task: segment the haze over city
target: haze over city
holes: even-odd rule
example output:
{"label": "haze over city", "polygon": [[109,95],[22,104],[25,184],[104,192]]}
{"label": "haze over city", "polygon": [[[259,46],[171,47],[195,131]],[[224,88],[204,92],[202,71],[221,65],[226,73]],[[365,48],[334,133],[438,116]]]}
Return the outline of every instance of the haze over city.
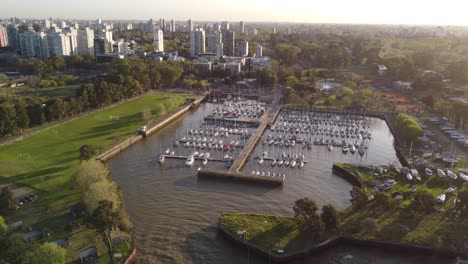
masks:
{"label": "haze over city", "polygon": [[369,0],[348,1],[344,0],[316,1],[291,0],[286,2],[282,1],[269,1],[265,0],[253,1],[244,0],[234,1],[219,0],[191,1],[184,0],[162,1],[141,0],[120,2],[117,6],[115,1],[105,0],[101,1],[83,0],[72,5],[68,2],[56,0],[35,1],[31,0],[21,1],[7,0],[2,2],[0,17],[9,17],[14,16],[26,18],[41,18],[52,17],[86,19],[94,19],[98,16],[102,19],[144,19],[164,17],[182,20],[189,18],[200,21],[211,21],[224,20],[233,21],[242,20],[248,22],[252,21],[279,22],[334,23],[346,23],[359,24],[363,23],[378,24],[462,25],[468,25],[468,21],[466,17],[467,3],[463,1],[449,0],[441,2],[436,0],[422,1],[412,1],[398,0],[387,2],[380,2]]}

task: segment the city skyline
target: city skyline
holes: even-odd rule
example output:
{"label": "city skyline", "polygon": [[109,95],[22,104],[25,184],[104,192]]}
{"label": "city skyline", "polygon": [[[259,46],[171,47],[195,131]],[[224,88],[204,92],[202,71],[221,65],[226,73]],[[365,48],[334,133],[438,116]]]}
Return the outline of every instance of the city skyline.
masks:
{"label": "city skyline", "polygon": [[[93,19],[100,18],[106,20],[145,20],[151,18],[165,18],[180,21],[191,19],[195,21],[225,21],[268,22],[317,23],[380,24],[438,25],[455,25],[468,26],[468,21],[464,14],[468,4],[459,1],[447,0],[441,5],[439,1],[432,0],[424,1],[410,1],[396,0],[389,4],[384,3],[376,5],[375,1],[365,0],[348,1],[338,0],[331,0],[326,2],[291,0],[284,4],[272,4],[268,1],[260,0],[253,2],[245,0],[233,1],[210,0],[202,1],[173,0],[170,5],[164,4],[159,1],[141,0],[116,4],[107,0],[97,2],[88,0],[80,1],[80,5],[71,7],[65,3],[55,0],[45,0],[40,2],[27,0],[21,2],[5,0],[0,11],[0,17],[5,18],[13,17],[42,19],[50,17],[68,19]],[[201,8],[204,12],[198,12]]]}

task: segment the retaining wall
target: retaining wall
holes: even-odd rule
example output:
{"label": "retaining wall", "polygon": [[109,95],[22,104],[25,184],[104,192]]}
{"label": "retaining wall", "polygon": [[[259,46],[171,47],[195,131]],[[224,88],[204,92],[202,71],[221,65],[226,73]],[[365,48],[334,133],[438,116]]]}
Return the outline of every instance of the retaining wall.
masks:
{"label": "retaining wall", "polygon": [[192,109],[198,106],[205,100],[207,95],[206,94],[196,99],[192,104],[186,105],[181,106],[175,110],[163,116],[153,123],[149,125],[145,134],[146,135],[136,135],[129,138],[111,148],[100,155],[96,158],[102,161],[106,161],[137,142],[141,140],[146,136],[150,135],[158,131],[167,125],[171,123]]}
{"label": "retaining wall", "polygon": [[333,169],[332,169],[337,175],[342,177],[353,185],[358,187],[361,188],[363,187],[363,184],[360,178],[352,173],[346,169],[338,165],[334,164],[333,165]]}
{"label": "retaining wall", "polygon": [[366,240],[343,236],[332,237],[328,240],[306,249],[281,255],[275,254],[271,252],[268,252],[240,238],[234,233],[220,223],[218,224],[220,233],[236,244],[245,247],[252,252],[260,256],[267,258],[271,261],[277,263],[284,263],[300,259],[323,252],[340,244],[377,248],[383,250],[389,250],[404,253],[414,253],[437,256],[440,257],[454,258],[458,256],[464,257],[468,257],[468,252],[458,252],[447,250],[443,250],[435,249],[430,247],[414,245],[399,242],[395,242],[372,240]]}

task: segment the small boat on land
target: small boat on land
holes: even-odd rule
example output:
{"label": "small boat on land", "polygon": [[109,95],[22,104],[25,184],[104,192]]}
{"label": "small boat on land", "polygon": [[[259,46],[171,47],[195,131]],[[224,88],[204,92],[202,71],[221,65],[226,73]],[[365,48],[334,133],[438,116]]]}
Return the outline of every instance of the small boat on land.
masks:
{"label": "small boat on land", "polygon": [[433,173],[431,169],[429,168],[425,168],[425,174],[430,177],[431,175],[432,177]]}
{"label": "small boat on land", "polygon": [[454,180],[456,180],[458,178],[456,174],[449,170],[447,170],[447,176]]}
{"label": "small boat on land", "polygon": [[461,172],[460,171],[459,175],[462,180],[467,181],[468,181],[468,177],[465,173]]}
{"label": "small boat on land", "polygon": [[437,173],[439,177],[446,177],[446,176],[445,172],[441,169],[437,169]]}
{"label": "small boat on land", "polygon": [[413,177],[410,172],[407,172],[406,174],[406,178],[410,181],[414,180],[413,179]]}

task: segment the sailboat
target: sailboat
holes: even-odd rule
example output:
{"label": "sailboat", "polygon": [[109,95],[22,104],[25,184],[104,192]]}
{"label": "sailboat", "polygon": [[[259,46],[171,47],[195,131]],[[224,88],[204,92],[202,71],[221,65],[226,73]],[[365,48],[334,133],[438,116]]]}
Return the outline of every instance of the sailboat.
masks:
{"label": "sailboat", "polygon": [[193,164],[195,160],[193,156],[191,155],[187,157],[185,164],[188,166],[194,165]]}
{"label": "sailboat", "polygon": [[165,155],[161,154],[159,157],[159,162],[160,164],[164,163],[165,159]]}

